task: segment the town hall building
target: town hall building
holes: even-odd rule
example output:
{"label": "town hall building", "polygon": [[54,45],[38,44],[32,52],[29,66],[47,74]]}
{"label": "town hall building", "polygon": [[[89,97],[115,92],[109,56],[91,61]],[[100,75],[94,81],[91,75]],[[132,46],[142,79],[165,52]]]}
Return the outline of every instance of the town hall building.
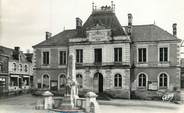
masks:
{"label": "town hall building", "polygon": [[76,60],[76,78],[78,82],[79,92],[89,91],[93,91],[97,93],[105,93],[111,95],[112,97],[125,98],[130,98],[133,91],[136,96],[142,96],[141,93],[144,92],[163,90],[169,90],[175,87],[180,88],[180,66],[179,47],[180,39],[177,38],[176,33],[176,24],[173,24],[173,34],[168,33],[159,27],[153,24],[149,25],[132,25],[133,15],[128,13],[128,26],[122,26],[116,16],[115,11],[115,6],[112,2],[111,6],[103,6],[99,9],[93,6],[92,13],[83,25],[81,18],[76,18],[76,28],[74,29],[65,30],[53,36],[48,32],[46,32],[46,40],[34,46],[34,63],[35,87],[40,89],[64,91],[64,87],[66,82],[67,70],[67,61],[69,53],[75,54]]}

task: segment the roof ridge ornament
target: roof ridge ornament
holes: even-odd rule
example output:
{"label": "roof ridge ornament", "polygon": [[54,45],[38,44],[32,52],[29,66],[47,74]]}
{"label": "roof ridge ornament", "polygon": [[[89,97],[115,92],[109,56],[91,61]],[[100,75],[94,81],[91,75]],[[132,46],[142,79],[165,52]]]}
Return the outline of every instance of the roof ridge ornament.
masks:
{"label": "roof ridge ornament", "polygon": [[94,3],[93,1],[92,3],[92,12],[102,12],[106,11],[109,12],[109,11],[114,13],[115,11],[115,3],[114,5],[113,1],[111,1],[111,5],[107,6],[109,5],[100,6],[102,7],[98,8],[97,7]]}
{"label": "roof ridge ornament", "polygon": [[114,5],[113,1],[111,1],[111,7],[113,12],[115,12],[115,3]]}
{"label": "roof ridge ornament", "polygon": [[92,11],[94,11],[94,2],[92,2]]}

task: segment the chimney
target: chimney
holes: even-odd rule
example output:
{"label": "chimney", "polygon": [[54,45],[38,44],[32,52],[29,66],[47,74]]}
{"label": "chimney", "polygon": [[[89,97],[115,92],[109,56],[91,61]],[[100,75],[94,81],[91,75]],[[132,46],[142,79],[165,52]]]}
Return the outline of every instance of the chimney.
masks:
{"label": "chimney", "polygon": [[128,34],[131,35],[132,31],[132,21],[133,17],[131,13],[129,13],[128,16]]}
{"label": "chimney", "polygon": [[76,29],[80,29],[82,26],[82,20],[81,19],[77,17],[76,20]]}
{"label": "chimney", "polygon": [[173,29],[173,36],[177,36],[177,24],[175,23],[172,25]]}
{"label": "chimney", "polygon": [[20,50],[20,47],[16,46],[15,48],[14,46],[14,50],[17,52],[21,51]]}
{"label": "chimney", "polygon": [[17,47],[14,47],[13,55],[13,59],[18,60],[19,60],[19,57],[20,47],[16,46]]}
{"label": "chimney", "polygon": [[48,40],[52,35],[52,33],[48,32],[46,32],[46,40]]}
{"label": "chimney", "polygon": [[132,21],[133,17],[131,13],[129,13],[128,16],[128,26],[132,26]]}
{"label": "chimney", "polygon": [[92,11],[94,11],[94,2],[92,2]]}

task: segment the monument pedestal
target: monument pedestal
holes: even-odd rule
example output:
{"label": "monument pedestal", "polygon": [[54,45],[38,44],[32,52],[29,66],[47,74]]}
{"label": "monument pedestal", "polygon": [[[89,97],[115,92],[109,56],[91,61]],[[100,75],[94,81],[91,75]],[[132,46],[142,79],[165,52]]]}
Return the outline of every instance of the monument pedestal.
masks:
{"label": "monument pedestal", "polygon": [[59,105],[61,106],[55,109],[52,110],[56,111],[70,113],[84,113],[83,109],[79,109],[76,105],[76,99],[78,96],[77,87],[76,74],[75,69],[76,71],[75,64],[75,58],[74,56],[76,55],[72,54],[68,56],[70,57],[68,59],[67,74],[67,78],[65,89],[66,87],[66,92],[64,96],[64,98],[61,105]]}
{"label": "monument pedestal", "polygon": [[72,98],[71,100],[71,95],[65,95],[62,103],[59,108],[63,110],[70,110],[74,108],[74,104]]}

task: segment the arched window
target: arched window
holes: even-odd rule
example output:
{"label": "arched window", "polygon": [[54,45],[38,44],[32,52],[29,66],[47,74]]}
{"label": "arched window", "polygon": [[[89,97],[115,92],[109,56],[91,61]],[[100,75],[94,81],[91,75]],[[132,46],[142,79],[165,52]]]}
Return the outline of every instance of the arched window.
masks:
{"label": "arched window", "polygon": [[140,74],[138,78],[138,83],[139,87],[146,87],[146,75],[144,74]]}
{"label": "arched window", "polygon": [[26,73],[28,71],[28,67],[29,66],[25,65],[24,70]]}
{"label": "arched window", "polygon": [[19,64],[19,71],[22,71],[22,64]]}
{"label": "arched window", "polygon": [[161,73],[163,74],[160,74],[159,79],[159,87],[164,88],[166,88],[168,85],[168,78],[166,74],[165,73]]}
{"label": "arched window", "polygon": [[81,74],[77,74],[76,77],[76,79],[78,83],[79,88],[82,88],[82,75]]}
{"label": "arched window", "polygon": [[114,78],[114,86],[117,87],[122,87],[122,76],[120,74],[116,74]]}
{"label": "arched window", "polygon": [[66,77],[63,73],[62,76],[61,74],[59,79],[60,83],[60,88],[64,87],[66,83]]}
{"label": "arched window", "polygon": [[45,74],[44,76],[43,74],[43,88],[49,88],[50,81],[49,80],[49,75]]}
{"label": "arched window", "polygon": [[13,70],[16,71],[16,63],[13,63]]}

